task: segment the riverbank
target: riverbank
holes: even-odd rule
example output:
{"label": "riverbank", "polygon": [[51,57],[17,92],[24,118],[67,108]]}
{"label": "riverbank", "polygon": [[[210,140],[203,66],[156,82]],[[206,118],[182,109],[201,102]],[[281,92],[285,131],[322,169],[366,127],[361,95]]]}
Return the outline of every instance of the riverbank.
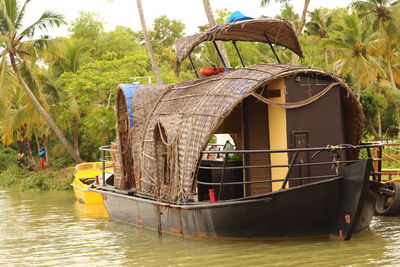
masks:
{"label": "riverbank", "polygon": [[12,166],[0,172],[0,187],[5,188],[10,188],[14,190],[26,192],[55,191],[72,190],[70,185],[73,179],[73,167],[64,168],[60,169],[49,169],[37,171],[29,171],[19,168],[15,166]]}

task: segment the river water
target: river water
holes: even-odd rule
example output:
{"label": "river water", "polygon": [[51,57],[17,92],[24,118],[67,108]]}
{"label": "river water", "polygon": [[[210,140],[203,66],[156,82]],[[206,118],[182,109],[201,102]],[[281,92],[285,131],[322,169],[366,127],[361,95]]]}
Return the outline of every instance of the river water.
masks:
{"label": "river water", "polygon": [[356,235],[349,241],[308,240],[284,241],[232,241],[186,238],[165,234],[160,240],[155,232],[111,220],[101,208],[89,211],[84,206],[76,201],[72,192],[23,193],[0,190],[0,266],[169,266],[280,266],[284,265],[299,266],[400,266],[400,217],[375,217],[369,230]]}

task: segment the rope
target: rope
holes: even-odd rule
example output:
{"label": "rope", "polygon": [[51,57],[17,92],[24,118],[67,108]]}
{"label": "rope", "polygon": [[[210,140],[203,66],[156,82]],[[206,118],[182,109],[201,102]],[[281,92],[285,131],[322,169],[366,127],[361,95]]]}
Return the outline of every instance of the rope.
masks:
{"label": "rope", "polygon": [[273,101],[270,100],[254,92],[254,91],[249,94],[253,96],[259,100],[267,104],[272,106],[279,107],[287,109],[292,109],[301,107],[309,104],[317,100],[324,95],[332,88],[337,85],[341,83],[338,82],[334,82],[336,83],[332,83],[321,91],[313,96],[307,99],[301,101],[288,103],[280,103]]}

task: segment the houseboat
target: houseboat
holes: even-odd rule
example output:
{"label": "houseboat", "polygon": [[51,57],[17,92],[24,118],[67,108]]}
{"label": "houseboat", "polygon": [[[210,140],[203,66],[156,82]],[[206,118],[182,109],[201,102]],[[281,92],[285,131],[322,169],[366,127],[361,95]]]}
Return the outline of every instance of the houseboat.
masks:
{"label": "houseboat", "polygon": [[[376,197],[383,185],[371,180],[372,158],[359,159],[361,149],[369,150],[379,144],[360,144],[364,126],[364,117],[361,105],[348,85],[334,74],[315,68],[281,64],[275,50],[275,46],[282,46],[302,57],[303,53],[296,35],[289,22],[280,19],[264,18],[255,19],[243,18],[219,26],[202,33],[178,39],[176,43],[177,67],[188,57],[197,77],[198,72],[190,55],[196,46],[204,42],[212,42],[220,55],[216,41],[232,41],[236,49],[236,42],[242,41],[266,43],[273,51],[278,63],[247,66],[237,50],[242,66],[234,69],[226,68],[221,56],[224,72],[216,71],[209,76],[173,84],[139,85],[119,85],[116,102],[117,140],[114,184],[89,190],[102,194],[104,203],[111,218],[141,227],[155,229],[160,235],[165,232],[186,236],[235,239],[269,239],[323,237],[347,240],[355,233],[367,228],[374,213]],[[229,134],[234,143],[225,150],[207,149],[214,134]]]}

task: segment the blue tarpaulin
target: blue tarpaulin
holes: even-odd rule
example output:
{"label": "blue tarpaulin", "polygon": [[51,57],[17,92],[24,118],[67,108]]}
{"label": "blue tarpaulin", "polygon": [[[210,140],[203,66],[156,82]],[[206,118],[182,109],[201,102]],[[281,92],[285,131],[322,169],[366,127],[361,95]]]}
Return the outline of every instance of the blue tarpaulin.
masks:
{"label": "blue tarpaulin", "polygon": [[238,11],[234,11],[236,12],[233,12],[231,16],[226,22],[227,23],[235,22],[240,21],[253,19],[255,18],[249,17],[248,17],[244,15],[240,12]]}
{"label": "blue tarpaulin", "polygon": [[132,103],[136,90],[140,88],[148,88],[152,87],[150,85],[138,84],[120,84],[119,87],[123,90],[125,97],[127,108],[128,113],[130,121],[130,127],[133,127],[134,123],[134,119],[132,113]]}
{"label": "blue tarpaulin", "polygon": [[120,84],[120,88],[123,90],[125,97],[128,113],[130,121],[130,127],[132,127],[134,122],[133,120],[131,104],[133,99],[133,96],[136,91],[137,87],[137,84]]}

